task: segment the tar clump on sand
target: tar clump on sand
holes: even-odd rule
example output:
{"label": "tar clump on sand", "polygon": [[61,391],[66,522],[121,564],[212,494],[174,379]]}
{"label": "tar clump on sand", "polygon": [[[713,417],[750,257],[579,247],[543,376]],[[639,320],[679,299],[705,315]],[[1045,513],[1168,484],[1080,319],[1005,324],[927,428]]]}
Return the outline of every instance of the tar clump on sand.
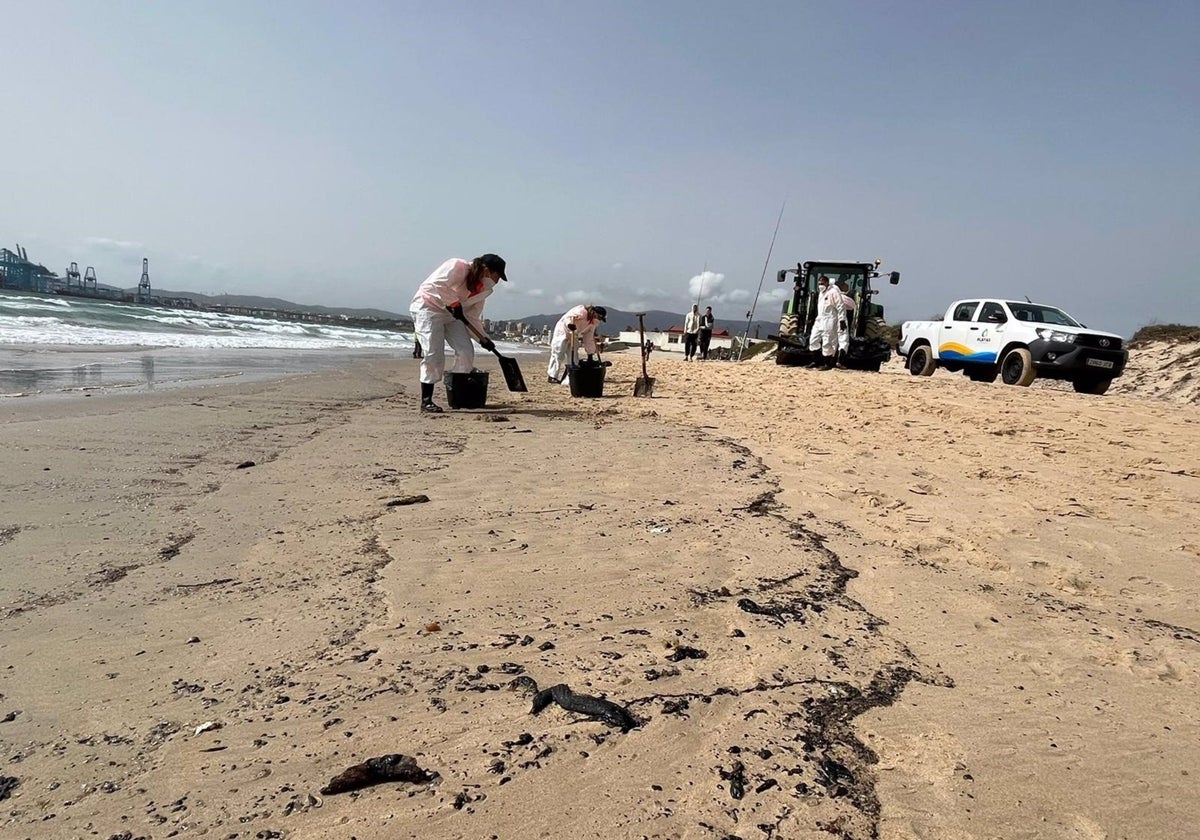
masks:
{"label": "tar clump on sand", "polygon": [[[574,692],[565,684],[559,684],[550,688],[538,691],[534,695],[530,714],[536,715],[553,702],[565,710],[588,716],[626,732],[639,726],[639,722],[623,707],[608,700]],[[527,690],[530,683],[536,689],[536,683],[530,678],[525,677],[526,682],[520,688]]]}
{"label": "tar clump on sand", "polygon": [[404,506],[429,502],[429,497],[424,494],[414,494],[390,500],[386,503],[386,507]]}
{"label": "tar clump on sand", "polygon": [[333,777],[325,787],[319,791],[324,795],[331,795],[360,789],[383,783],[394,782],[427,783],[437,778],[437,774],[420,768],[413,757],[400,754],[392,754],[369,759],[350,767]]}

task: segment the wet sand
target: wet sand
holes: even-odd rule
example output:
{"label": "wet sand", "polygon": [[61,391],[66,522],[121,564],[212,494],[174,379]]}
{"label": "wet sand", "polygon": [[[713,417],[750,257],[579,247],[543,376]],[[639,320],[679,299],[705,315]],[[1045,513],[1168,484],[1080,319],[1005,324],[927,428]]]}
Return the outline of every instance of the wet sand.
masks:
{"label": "wet sand", "polygon": [[[1173,837],[1200,820],[1194,783],[1200,730],[1197,543],[1190,520],[1200,493],[1200,408],[1158,400],[982,385],[955,378],[778,369],[774,364],[687,363],[654,357],[655,398],[633,399],[637,357],[614,355],[604,399],[579,401],[543,381],[539,359],[521,357],[531,393],[507,395],[494,368],[489,408],[425,418],[416,413],[411,359],[269,382],[62,400],[2,401],[0,544],[0,757],[0,833],[6,837],[819,837]],[[320,794],[332,777],[367,758],[399,753],[413,757],[432,782],[392,782],[349,793]],[[638,721],[631,731],[552,705],[534,715],[520,678],[614,701]]]}

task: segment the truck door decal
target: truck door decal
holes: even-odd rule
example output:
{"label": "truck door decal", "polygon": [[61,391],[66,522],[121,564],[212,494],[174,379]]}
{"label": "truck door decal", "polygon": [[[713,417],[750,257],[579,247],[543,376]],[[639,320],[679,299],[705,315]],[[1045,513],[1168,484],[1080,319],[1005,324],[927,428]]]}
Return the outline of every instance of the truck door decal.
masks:
{"label": "truck door decal", "polygon": [[956,342],[948,342],[939,346],[939,356],[941,360],[970,362],[975,363],[996,363],[996,353],[992,351],[974,351],[968,347]]}

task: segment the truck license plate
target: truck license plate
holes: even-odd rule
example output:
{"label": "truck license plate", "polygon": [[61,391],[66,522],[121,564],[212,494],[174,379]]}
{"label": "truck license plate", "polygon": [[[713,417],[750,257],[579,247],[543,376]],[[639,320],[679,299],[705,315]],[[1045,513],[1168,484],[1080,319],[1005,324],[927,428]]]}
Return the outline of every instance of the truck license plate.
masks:
{"label": "truck license plate", "polygon": [[1110,360],[1106,360],[1093,358],[1086,359],[1086,365],[1102,368],[1110,369],[1114,367],[1114,362]]}

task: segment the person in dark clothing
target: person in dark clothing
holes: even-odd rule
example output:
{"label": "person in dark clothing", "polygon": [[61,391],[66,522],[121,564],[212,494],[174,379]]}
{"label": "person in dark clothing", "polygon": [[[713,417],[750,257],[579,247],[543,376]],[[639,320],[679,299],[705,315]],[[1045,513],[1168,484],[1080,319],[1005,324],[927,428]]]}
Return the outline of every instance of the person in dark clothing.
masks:
{"label": "person in dark clothing", "polygon": [[699,343],[699,354],[701,359],[706,360],[709,358],[709,348],[713,331],[714,319],[711,306],[707,306],[704,314],[700,316]]}

